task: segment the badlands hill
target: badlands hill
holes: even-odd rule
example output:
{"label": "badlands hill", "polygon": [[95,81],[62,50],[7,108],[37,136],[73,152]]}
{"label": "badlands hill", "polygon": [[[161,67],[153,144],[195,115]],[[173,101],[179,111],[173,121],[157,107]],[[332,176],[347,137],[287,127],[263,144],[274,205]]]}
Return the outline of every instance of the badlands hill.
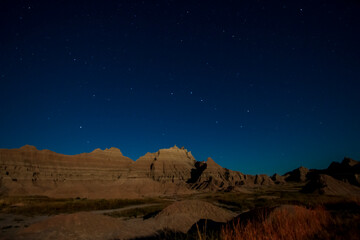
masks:
{"label": "badlands hill", "polygon": [[[183,148],[174,147],[167,149],[161,149],[155,153],[148,153],[134,161],[123,155],[119,149],[113,148],[103,150],[97,149],[91,152],[74,155],[65,155],[46,150],[38,150],[33,146],[26,145],[18,149],[0,149],[0,195],[45,195],[51,197],[119,198],[132,198],[195,193],[199,192],[228,191],[248,191],[249,188],[279,184],[285,184],[289,182],[307,182],[308,185],[305,190],[312,191],[336,193],[336,189],[344,184],[352,186],[348,189],[356,192],[359,188],[359,162],[347,158],[341,163],[332,163],[327,170],[309,170],[303,167],[294,170],[282,176],[276,174],[270,178],[266,175],[249,175],[223,168],[210,158],[202,162],[196,161],[190,152]],[[336,186],[330,187],[328,191],[318,189],[324,186],[328,187],[324,181]],[[327,175],[319,179],[320,175]],[[320,179],[323,184],[319,184]]]}

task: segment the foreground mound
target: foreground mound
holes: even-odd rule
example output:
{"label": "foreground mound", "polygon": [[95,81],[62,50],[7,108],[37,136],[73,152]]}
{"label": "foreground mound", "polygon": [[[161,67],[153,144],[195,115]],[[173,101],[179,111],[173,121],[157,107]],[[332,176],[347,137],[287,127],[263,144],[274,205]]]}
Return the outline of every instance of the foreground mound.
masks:
{"label": "foreground mound", "polygon": [[144,220],[142,218],[138,218],[127,220],[123,220],[106,216],[96,213],[86,212],[82,212],[71,214],[63,214],[51,217],[42,221],[33,224],[19,232],[16,239],[47,239],[51,240],[70,239],[80,240],[85,239],[131,239],[156,235],[157,232],[167,229],[176,232],[180,232],[187,233],[191,226],[196,223],[201,219],[209,219],[218,222],[226,222],[234,217],[234,213],[215,206],[207,202],[196,200],[185,200],[174,203],[163,210],[155,217]]}
{"label": "foreground mound", "polygon": [[199,221],[201,219],[208,219],[212,220],[216,222],[225,222],[231,219],[235,216],[234,213],[218,207],[206,202],[198,200],[183,200],[175,203],[169,206],[159,213],[155,218],[156,222],[160,228],[164,229],[166,228],[173,231],[177,231],[186,233],[190,229],[192,225]]}

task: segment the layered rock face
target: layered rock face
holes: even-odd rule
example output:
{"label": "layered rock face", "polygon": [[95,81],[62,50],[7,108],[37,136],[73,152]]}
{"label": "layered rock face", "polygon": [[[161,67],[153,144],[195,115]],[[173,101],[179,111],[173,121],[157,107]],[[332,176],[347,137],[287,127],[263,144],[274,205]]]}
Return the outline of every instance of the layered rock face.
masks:
{"label": "layered rock face", "polygon": [[247,175],[221,167],[213,159],[209,158],[202,162],[196,161],[190,152],[183,148],[174,147],[147,154],[135,161],[123,155],[119,149],[113,148],[103,150],[97,149],[89,153],[84,153],[70,156],[56,153],[49,150],[38,150],[32,146],[27,145],[19,149],[0,149],[0,194],[17,195],[44,195],[52,197],[78,197],[101,198],[134,198],[138,197],[181,194],[202,191],[248,191],[245,189],[263,185],[284,184],[291,181],[308,183],[303,191],[331,194],[339,193],[338,189],[349,189],[345,192],[358,191],[360,171],[360,163],[354,160],[346,158],[340,163],[332,163],[326,170],[311,170],[301,167],[281,176],[276,174],[271,177],[264,175]]}
{"label": "layered rock face", "polygon": [[47,150],[38,150],[34,147],[27,145],[19,149],[0,149],[0,193],[14,195],[44,195],[56,197],[83,197],[100,198],[154,196],[165,194],[175,194],[188,193],[192,191],[187,187],[186,180],[190,178],[191,170],[196,162],[192,154],[185,149],[181,149],[175,146],[169,149],[161,149],[155,153],[149,153],[135,161],[123,155],[119,149],[113,148],[103,150],[97,149],[90,153],[84,153],[72,156],[60,154]]}
{"label": "layered rock face", "polygon": [[85,153],[71,156],[56,153],[49,150],[43,150],[39,151],[35,147],[27,145],[19,149],[2,149],[0,152],[0,158],[1,172],[5,179],[11,179],[12,181],[19,182],[30,180],[34,183],[42,181],[52,181],[55,183],[74,180],[111,180],[118,179],[126,175],[130,166],[133,162],[130,158],[124,157],[118,148],[112,148],[103,150],[97,149],[90,153]]}
{"label": "layered rock face", "polygon": [[190,152],[185,149],[184,148],[180,149],[176,146],[169,149],[161,149],[155,153],[148,153],[144,156],[139,158],[131,167],[129,178],[150,178],[156,181],[165,182],[170,182],[175,183],[184,182],[190,178],[191,169],[193,168],[196,161]]}
{"label": "layered rock face", "polygon": [[[0,193],[12,195],[44,195],[56,197],[124,198],[180,194],[202,191],[248,191],[245,189],[263,185],[284,184],[288,181],[308,181],[309,170],[305,168],[296,169],[283,176],[275,175],[271,178],[266,175],[247,175],[221,167],[213,159],[209,158],[202,162],[196,161],[190,152],[183,148],[174,147],[167,149],[161,149],[154,153],[148,153],[134,161],[123,155],[119,149],[113,148],[103,150],[97,149],[89,153],[84,153],[70,156],[56,153],[49,150],[38,150],[34,147],[28,145],[18,149],[0,149]],[[356,182],[358,163],[353,160],[341,164],[345,170],[352,169],[351,176],[346,174],[346,180]],[[331,172],[331,167],[326,171]]]}
{"label": "layered rock face", "polygon": [[75,196],[82,196],[82,192],[96,192],[101,185],[106,184],[112,184],[117,180],[126,178],[130,167],[133,163],[132,160],[122,155],[119,149],[113,148],[103,150],[97,149],[90,153],[85,153],[71,156],[56,153],[49,150],[43,150],[39,151],[35,147],[27,145],[19,149],[0,149],[1,191],[9,194],[18,195],[29,195],[40,194],[55,195],[58,193],[62,196],[74,195]]}

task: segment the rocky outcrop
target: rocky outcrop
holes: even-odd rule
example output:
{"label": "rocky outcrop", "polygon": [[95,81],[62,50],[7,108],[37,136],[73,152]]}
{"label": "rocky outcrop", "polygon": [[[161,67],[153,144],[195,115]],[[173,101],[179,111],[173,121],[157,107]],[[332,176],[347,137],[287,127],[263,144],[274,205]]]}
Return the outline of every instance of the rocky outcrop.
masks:
{"label": "rocky outcrop", "polygon": [[306,168],[301,166],[302,167],[297,168],[292,171],[285,174],[284,173],[285,181],[303,182],[305,182],[307,180],[307,176],[309,172],[309,169]]}
{"label": "rocky outcrop", "polygon": [[349,183],[338,180],[328,175],[323,174],[319,174],[315,176],[304,186],[305,187],[301,190],[306,193],[316,193],[330,195],[335,195],[356,196],[360,196],[360,188],[350,184]]}
{"label": "rocky outcrop", "polygon": [[190,152],[183,148],[181,149],[176,146],[168,149],[161,149],[155,153],[148,153],[144,156],[139,158],[131,167],[129,178],[150,178],[156,181],[165,182],[179,183],[179,182],[183,183],[191,178],[191,170],[194,166],[196,161]]}
{"label": "rocky outcrop", "polygon": [[265,185],[270,185],[274,184],[274,183],[270,177],[264,174],[259,174],[261,175],[256,175],[255,177],[254,184]]}
{"label": "rocky outcrop", "polygon": [[360,187],[360,162],[352,159],[350,158],[344,158],[342,162],[341,163],[335,162],[331,163],[329,167],[325,170],[321,171],[321,173],[329,175],[336,179],[343,181],[349,182],[349,183]]}
{"label": "rocky outcrop", "polygon": [[187,181],[193,189],[211,191],[228,191],[232,190],[237,186],[243,185],[244,180],[244,176],[242,173],[223,168],[219,165],[212,159],[208,158],[206,162],[197,162],[194,169],[192,169],[192,178]]}
{"label": "rocky outcrop", "polygon": [[283,184],[287,181],[285,181],[285,177],[280,175],[276,173],[275,174],[271,176],[271,178],[275,184]]}
{"label": "rocky outcrop", "polygon": [[228,191],[239,190],[244,187],[252,187],[258,185],[273,185],[274,183],[271,178],[264,174],[254,176],[250,175],[246,175],[242,173],[237,171],[233,171],[222,167],[216,163],[212,158],[208,158],[206,162],[197,162],[194,169],[192,170],[193,174],[191,179],[188,182],[192,189],[210,191]]}

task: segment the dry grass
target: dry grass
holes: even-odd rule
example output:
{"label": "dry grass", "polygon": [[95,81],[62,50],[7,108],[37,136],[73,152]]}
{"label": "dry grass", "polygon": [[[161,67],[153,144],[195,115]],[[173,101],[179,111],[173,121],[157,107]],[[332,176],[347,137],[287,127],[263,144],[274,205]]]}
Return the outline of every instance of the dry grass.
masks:
{"label": "dry grass", "polygon": [[4,198],[0,200],[0,212],[7,213],[17,214],[29,216],[48,215],[56,215],[62,213],[72,213],[82,211],[88,211],[101,210],[122,208],[127,206],[134,205],[149,203],[154,203],[163,202],[159,199],[91,199],[82,199],[78,198],[68,199],[62,199],[50,198],[39,196],[30,196],[28,197],[12,197]]}
{"label": "dry grass", "polygon": [[221,230],[221,239],[226,240],[242,239],[247,240],[280,239],[293,240],[297,240],[313,238],[317,235],[330,223],[331,217],[329,213],[322,208],[312,209],[308,209],[298,206],[294,206],[290,208],[281,208],[275,209],[269,216],[260,216],[260,221],[249,221],[245,223],[238,222],[232,225],[228,225]]}

